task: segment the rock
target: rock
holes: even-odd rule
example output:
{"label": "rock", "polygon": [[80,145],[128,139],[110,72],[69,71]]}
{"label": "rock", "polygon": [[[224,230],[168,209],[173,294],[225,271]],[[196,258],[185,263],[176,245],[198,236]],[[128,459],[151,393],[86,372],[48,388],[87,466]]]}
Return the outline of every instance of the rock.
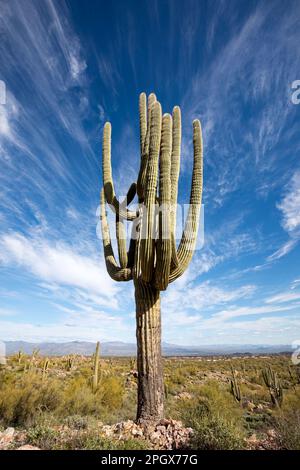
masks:
{"label": "rock", "polygon": [[16,449],[17,450],[41,450],[40,448],[27,444],[28,445],[24,445]]}
{"label": "rock", "polygon": [[271,439],[275,439],[277,436],[276,431],[273,429],[269,429],[267,432],[268,437],[273,438]]}
{"label": "rock", "polygon": [[165,426],[169,426],[167,425],[171,424],[171,420],[165,419],[161,419],[159,423],[160,425]]}
{"label": "rock", "polygon": [[0,434],[0,448],[2,449],[4,448],[13,441],[15,433],[15,429],[12,427],[10,427],[1,433]]}
{"label": "rock", "polygon": [[135,437],[143,437],[143,433],[142,429],[141,429],[137,427],[137,428],[132,429],[132,435]]}
{"label": "rock", "polygon": [[155,444],[158,443],[160,443],[161,434],[159,432],[155,431],[149,436],[151,442]]}
{"label": "rock", "polygon": [[188,448],[189,439],[193,434],[193,430],[190,428],[185,428],[180,421],[169,419],[162,419],[157,424],[146,422],[137,424],[130,420],[112,425],[101,426],[100,433],[108,437],[113,437],[117,435],[118,440],[125,440],[131,438],[145,439],[149,441],[153,448],[163,450],[168,450],[184,448]]}

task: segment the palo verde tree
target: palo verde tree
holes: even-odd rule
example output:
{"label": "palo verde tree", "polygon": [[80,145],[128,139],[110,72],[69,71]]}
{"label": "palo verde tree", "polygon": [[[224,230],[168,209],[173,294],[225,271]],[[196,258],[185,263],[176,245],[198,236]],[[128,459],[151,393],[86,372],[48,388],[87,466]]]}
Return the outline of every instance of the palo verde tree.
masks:
{"label": "palo verde tree", "polygon": [[[111,124],[106,122],[103,132],[103,188],[101,192],[101,214],[103,247],[107,270],[112,279],[116,281],[126,281],[133,280],[135,286],[138,386],[137,421],[142,422],[156,421],[164,416],[164,393],[161,350],[161,328],[160,291],[166,290],[169,283],[175,281],[187,268],[192,258],[196,244],[202,196],[203,174],[203,157],[201,128],[199,120],[193,121],[193,142],[194,152],[193,169],[189,207],[180,243],[177,248],[175,234],[181,142],[181,112],[178,106],[174,107],[173,114],[162,114],[161,106],[153,93],[148,96],[148,103],[145,93],[141,93],[139,101],[140,125],[140,144],[141,160],[137,182],[132,184],[124,201],[119,201],[116,195],[112,176],[111,157]],[[106,211],[106,203],[110,206],[115,214],[117,243],[119,262],[115,259]],[[127,251],[125,221],[133,221],[131,239]],[[137,194],[138,204],[136,211],[127,208]]]}

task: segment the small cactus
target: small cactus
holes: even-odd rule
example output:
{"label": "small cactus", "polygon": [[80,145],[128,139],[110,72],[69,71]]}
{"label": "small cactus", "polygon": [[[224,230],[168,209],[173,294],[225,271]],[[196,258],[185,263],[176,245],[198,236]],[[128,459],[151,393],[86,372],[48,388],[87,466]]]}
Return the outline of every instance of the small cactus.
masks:
{"label": "small cactus", "polygon": [[24,355],[22,351],[20,350],[19,349],[17,357],[18,359],[18,363],[20,366]]}
{"label": "small cactus", "polygon": [[231,384],[231,392],[237,402],[240,403],[241,401],[241,394],[240,387],[237,381],[235,372],[232,366],[231,365],[232,377],[232,378],[230,382]]}
{"label": "small cactus", "polygon": [[283,399],[283,390],[280,382],[277,376],[277,373],[272,370],[271,366],[268,366],[268,368],[265,368],[262,372],[262,376],[266,386],[268,387],[270,394],[271,400],[274,405],[278,407],[281,407]]}
{"label": "small cactus", "polygon": [[99,340],[96,345],[96,348],[94,356],[93,376],[92,381],[92,387],[94,394],[97,391],[99,383],[99,355],[100,345]]}
{"label": "small cactus", "polygon": [[49,360],[50,359],[46,358],[43,365],[42,378],[42,380],[44,380],[47,374],[49,366]]}
{"label": "small cactus", "polygon": [[71,371],[73,367],[74,363],[74,358],[72,356],[68,356],[66,362],[66,369],[69,371]]}

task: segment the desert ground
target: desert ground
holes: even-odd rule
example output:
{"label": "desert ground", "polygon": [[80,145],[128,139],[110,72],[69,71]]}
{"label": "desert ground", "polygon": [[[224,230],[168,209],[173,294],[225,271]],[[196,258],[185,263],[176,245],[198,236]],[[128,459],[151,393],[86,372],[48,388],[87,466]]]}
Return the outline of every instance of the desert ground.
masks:
{"label": "desert ground", "polygon": [[[21,352],[9,357],[6,365],[1,365],[0,378],[0,449],[7,449],[153,449],[279,449],[300,449],[300,367],[292,364],[289,355],[282,354],[266,356],[188,357],[164,358],[164,369],[166,408],[166,419],[145,428],[134,423],[136,411],[137,373],[135,358],[101,358],[95,386],[95,357],[75,355],[45,358],[36,351],[31,355],[26,355]],[[268,373],[276,383],[268,383]]]}

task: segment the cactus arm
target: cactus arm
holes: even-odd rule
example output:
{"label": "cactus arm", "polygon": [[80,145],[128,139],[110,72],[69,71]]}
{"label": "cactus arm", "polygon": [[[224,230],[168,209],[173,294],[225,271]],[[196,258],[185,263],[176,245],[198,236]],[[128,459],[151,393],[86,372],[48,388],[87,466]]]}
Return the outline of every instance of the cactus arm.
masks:
{"label": "cactus arm", "polygon": [[148,107],[146,112],[146,95],[141,93],[140,100],[140,134],[141,156],[141,162],[137,185],[137,192],[140,202],[142,202],[144,198],[145,186],[149,154],[150,137],[151,127],[151,113],[152,107],[157,100],[155,94],[151,93],[148,98]]}
{"label": "cactus arm", "polygon": [[168,113],[163,116],[162,124],[161,143],[159,165],[159,203],[160,207],[159,216],[159,230],[158,239],[156,245],[156,259],[155,282],[156,287],[160,290],[164,290],[168,287],[172,251],[171,247],[170,230],[170,212],[171,190],[171,158],[172,136],[172,118]]}
{"label": "cactus arm", "polygon": [[133,200],[136,194],[137,186],[135,182],[130,185],[132,186],[130,186],[126,196],[121,205],[123,208],[123,206],[125,207],[130,204]]}
{"label": "cactus arm", "polygon": [[126,232],[123,220],[119,213],[116,213],[116,234],[118,250],[119,260],[121,268],[126,268],[127,266],[128,259],[127,255],[126,238]]}
{"label": "cactus arm", "polygon": [[147,129],[147,98],[145,93],[141,93],[139,99],[139,110],[140,130],[140,151],[142,157],[143,155],[144,145]]}
{"label": "cactus arm", "polygon": [[[102,152],[103,156],[102,161],[103,184],[105,195],[106,200],[109,205],[113,207],[116,212],[120,212],[120,204],[115,194],[113,179],[112,175],[111,158],[111,124],[107,121],[104,126],[103,133],[103,139]],[[135,211],[131,211],[121,208],[122,211],[121,216],[129,220],[133,220],[137,216]]]}
{"label": "cactus arm", "polygon": [[104,191],[103,189],[101,192],[101,221],[102,235],[104,254],[107,269],[108,273],[113,280],[118,281],[127,281],[132,279],[132,274],[131,269],[119,267],[116,262],[111,242],[110,233],[106,212]]}
{"label": "cactus arm", "polygon": [[193,122],[193,135],[194,155],[194,159],[190,203],[189,209],[183,233],[177,253],[178,260],[179,262],[177,267],[171,269],[169,282],[172,282],[180,276],[187,268],[192,258],[197,238],[199,222],[199,215],[201,206],[203,179],[203,151],[201,125],[198,119]]}
{"label": "cactus arm", "polygon": [[179,106],[175,106],[172,114],[173,118],[172,141],[171,169],[171,235],[172,257],[172,262],[175,267],[177,267],[179,263],[177,255],[176,242],[176,211],[177,207],[178,187],[178,183],[180,168],[181,139],[181,114]]}
{"label": "cactus arm", "polygon": [[145,193],[144,204],[146,212],[143,218],[143,225],[145,225],[145,233],[143,232],[140,245],[141,271],[142,280],[149,283],[153,274],[155,244],[154,233],[155,223],[156,201],[157,182],[158,170],[158,162],[159,156],[161,135],[162,113],[160,103],[156,101],[151,108],[151,123],[149,149],[149,157],[147,167],[147,183],[145,186]]}
{"label": "cactus arm", "polygon": [[126,211],[126,206],[130,204],[133,200],[136,194],[136,183],[132,183],[129,189],[125,198],[120,205],[120,210],[116,212],[116,234],[118,250],[119,260],[121,268],[125,268],[128,267],[128,257],[126,243],[126,232],[122,214],[125,215],[124,208]]}

